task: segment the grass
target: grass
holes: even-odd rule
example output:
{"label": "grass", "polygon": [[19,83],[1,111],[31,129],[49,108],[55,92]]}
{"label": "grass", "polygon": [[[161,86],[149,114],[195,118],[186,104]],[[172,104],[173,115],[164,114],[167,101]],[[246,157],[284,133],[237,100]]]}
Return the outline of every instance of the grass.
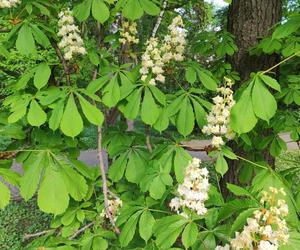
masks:
{"label": "grass", "polygon": [[38,232],[49,228],[51,217],[38,209],[36,203],[37,203],[35,199],[33,199],[27,202],[23,201],[14,201],[9,204],[4,210],[0,210],[0,250],[19,250],[24,249],[24,245],[29,242],[24,242],[23,238],[24,234],[28,234]]}

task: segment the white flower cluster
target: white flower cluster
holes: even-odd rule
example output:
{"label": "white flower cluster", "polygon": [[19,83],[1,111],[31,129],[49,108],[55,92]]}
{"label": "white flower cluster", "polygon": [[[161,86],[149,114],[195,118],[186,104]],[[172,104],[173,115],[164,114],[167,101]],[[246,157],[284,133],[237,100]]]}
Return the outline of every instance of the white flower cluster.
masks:
{"label": "white flower cluster", "polygon": [[197,212],[198,215],[203,215],[208,211],[205,207],[204,202],[208,199],[209,183],[208,177],[209,174],[207,168],[200,168],[201,160],[197,158],[193,158],[189,163],[185,171],[185,177],[183,183],[179,185],[177,189],[179,196],[172,199],[169,205],[170,205],[171,209],[179,213],[179,210],[184,207],[188,208]]}
{"label": "white flower cluster", "polygon": [[219,246],[216,247],[215,250],[242,250],[246,249],[269,250],[278,250],[281,245],[285,245],[288,241],[289,237],[287,224],[284,218],[288,215],[288,207],[285,200],[277,198],[278,194],[285,196],[286,195],[283,189],[278,189],[270,187],[270,192],[262,192],[261,204],[263,205],[263,208],[254,212],[254,218],[248,218],[247,223],[241,233],[237,232],[235,238],[230,241],[230,246],[228,243],[225,247]]}
{"label": "white flower cluster", "polygon": [[225,144],[223,137],[224,135],[228,140],[232,140],[234,138],[235,134],[229,125],[230,121],[230,111],[235,103],[233,99],[233,92],[231,88],[232,84],[232,80],[225,77],[225,86],[217,89],[218,95],[215,97],[213,99],[214,104],[210,113],[208,114],[207,119],[208,124],[203,127],[202,132],[208,135],[213,135],[212,141],[212,145],[217,148]]}
{"label": "white flower cluster", "polygon": [[186,38],[186,31],[184,28],[182,17],[178,16],[173,19],[172,24],[168,26],[169,34],[165,36],[162,44],[160,44],[159,40],[153,37],[148,40],[146,44],[147,45],[146,50],[142,57],[142,66],[140,72],[142,75],[141,80],[145,81],[148,75],[153,74],[153,78],[148,81],[152,85],[156,85],[156,81],[164,83],[165,82],[164,69],[164,65],[172,61],[182,61],[184,57],[183,58],[184,47],[186,43],[185,36]]}
{"label": "white flower cluster", "polygon": [[19,0],[0,0],[0,9],[3,8],[12,8],[19,4],[20,4],[21,1]]}
{"label": "white flower cluster", "polygon": [[130,22],[123,21],[122,24],[122,26],[120,30],[120,35],[119,42],[122,44],[137,44],[139,41],[140,40],[136,37],[137,33],[137,24],[134,22],[130,23]]}
{"label": "white flower cluster", "polygon": [[[109,199],[108,202],[108,210],[109,212],[112,216],[114,220],[115,221],[116,221],[119,214],[119,210],[122,206],[123,205],[122,200],[118,198],[113,198],[115,199]],[[106,213],[105,209],[103,209],[100,215],[100,217],[104,218],[108,218],[107,214]]]}
{"label": "white flower cluster", "polygon": [[79,32],[78,25],[77,27],[74,23],[74,19],[72,11],[68,9],[59,13],[59,19],[58,23],[59,29],[58,36],[62,37],[62,39],[58,45],[59,47],[60,48],[64,50],[64,57],[67,61],[72,59],[74,55],[79,54],[83,55],[87,52],[83,46],[83,39],[80,37]]}

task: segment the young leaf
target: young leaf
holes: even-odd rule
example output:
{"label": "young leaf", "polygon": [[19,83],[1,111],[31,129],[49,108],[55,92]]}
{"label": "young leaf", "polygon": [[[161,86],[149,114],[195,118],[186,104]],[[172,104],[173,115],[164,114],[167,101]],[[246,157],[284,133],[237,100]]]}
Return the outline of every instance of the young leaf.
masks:
{"label": "young leaf", "polygon": [[109,10],[105,3],[101,0],[93,0],[92,7],[92,14],[94,18],[102,24],[108,19],[110,14],[109,11]]}
{"label": "young leaf", "polygon": [[80,95],[78,94],[79,101],[82,108],[82,110],[84,114],[89,121],[90,122],[95,125],[101,126],[104,120],[104,116],[102,112],[95,106],[91,104],[84,98]]}
{"label": "young leaf", "polygon": [[46,114],[37,102],[33,99],[31,102],[27,116],[28,123],[33,126],[35,126],[39,127],[46,122],[47,118],[47,116]]}
{"label": "young leaf", "polygon": [[146,242],[151,238],[153,227],[155,223],[155,219],[154,218],[149,210],[145,210],[142,214],[139,221],[139,231],[141,238],[145,240]]}
{"label": "young leaf", "polygon": [[51,70],[47,63],[40,63],[36,69],[36,72],[34,76],[34,84],[37,89],[40,89],[45,86],[48,82],[51,74]]}
{"label": "young leaf", "polygon": [[222,178],[224,175],[228,170],[228,165],[224,157],[220,154],[217,159],[215,168],[217,172],[221,174]]}
{"label": "young leaf", "polygon": [[36,54],[36,49],[35,44],[32,33],[31,29],[27,24],[23,24],[18,34],[18,36],[16,42],[16,47],[19,52],[24,55]]}
{"label": "young leaf", "polygon": [[277,109],[277,103],[274,97],[262,83],[260,79],[256,77],[253,88],[252,93],[252,103],[254,111],[256,116],[268,122],[275,114]]}
{"label": "young leaf", "polygon": [[187,249],[193,245],[196,241],[198,234],[198,230],[197,225],[193,222],[191,223],[189,223],[185,228],[182,234],[182,242],[185,248]]}
{"label": "young leaf", "polygon": [[38,205],[42,212],[51,213],[55,215],[61,214],[67,209],[69,202],[69,198],[67,188],[63,179],[60,172],[54,169],[54,167],[50,165],[46,170],[45,175],[41,183],[40,188],[38,192]]}
{"label": "young leaf", "polygon": [[69,97],[68,101],[63,114],[61,122],[60,127],[63,133],[68,136],[73,137],[77,136],[83,129],[83,122],[76,105],[73,94],[72,93]]}

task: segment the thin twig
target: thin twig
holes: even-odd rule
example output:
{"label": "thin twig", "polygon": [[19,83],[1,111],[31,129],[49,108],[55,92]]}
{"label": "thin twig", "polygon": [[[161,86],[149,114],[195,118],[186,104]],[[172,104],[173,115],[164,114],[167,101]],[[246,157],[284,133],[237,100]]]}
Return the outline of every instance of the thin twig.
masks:
{"label": "thin twig", "polygon": [[70,79],[70,72],[69,67],[65,59],[62,54],[62,53],[57,44],[57,43],[52,40],[51,43],[51,44],[55,51],[60,61],[63,66],[66,78],[66,81],[69,86],[71,82]]}
{"label": "thin twig", "polygon": [[297,52],[281,61],[270,68],[262,72],[262,74],[268,73],[269,72],[275,68],[279,66],[285,62],[291,59],[299,54],[300,54],[300,51]]}
{"label": "thin twig", "polygon": [[28,239],[37,237],[50,233],[55,231],[57,229],[51,229],[47,230],[31,234],[26,234],[23,236],[23,240],[28,240]]}
{"label": "thin twig", "polygon": [[119,234],[120,232],[120,230],[116,227],[115,222],[112,215],[109,210],[108,190],[107,183],[106,174],[103,157],[102,152],[103,152],[102,147],[102,128],[100,127],[98,127],[98,152],[99,166],[101,174],[102,180],[102,189],[104,197],[104,205],[106,214],[110,221],[110,222],[114,228],[116,233]]}
{"label": "thin twig", "polygon": [[79,235],[89,228],[95,224],[95,222],[92,222],[88,224],[76,231],[73,235],[69,237],[69,240],[73,240],[74,239]]}
{"label": "thin twig", "polygon": [[162,20],[165,10],[167,6],[167,2],[169,1],[165,0],[163,3],[162,10],[161,10],[155,25],[152,32],[152,37],[155,37],[158,29]]}
{"label": "thin twig", "polygon": [[151,136],[151,131],[150,126],[146,125],[145,124],[146,136],[146,142],[147,150],[148,148],[149,152],[152,152],[152,147],[150,138]]}

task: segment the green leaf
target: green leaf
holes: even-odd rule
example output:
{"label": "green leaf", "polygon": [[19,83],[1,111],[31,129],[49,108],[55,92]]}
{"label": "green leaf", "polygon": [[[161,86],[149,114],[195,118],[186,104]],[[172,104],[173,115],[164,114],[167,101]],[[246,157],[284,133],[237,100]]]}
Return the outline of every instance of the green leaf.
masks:
{"label": "green leaf", "polygon": [[125,153],[121,155],[111,164],[111,165],[109,168],[109,177],[112,181],[116,182],[120,180],[123,176],[125,171],[127,160],[128,155],[129,154]]}
{"label": "green leaf", "polygon": [[48,82],[50,78],[51,72],[51,70],[47,63],[42,63],[37,66],[35,75],[34,76],[34,84],[37,89],[40,89],[45,86]]}
{"label": "green leaf", "polygon": [[2,209],[8,205],[10,200],[11,195],[10,192],[9,188],[0,181],[0,209]]}
{"label": "green leaf", "polygon": [[85,196],[88,190],[88,187],[84,178],[77,172],[71,168],[71,166],[64,164],[62,169],[63,169],[61,177],[62,176],[63,177],[65,185],[67,188],[67,190],[70,195],[74,200],[78,201],[82,200]]}
{"label": "green leaf", "polygon": [[121,247],[126,247],[132,239],[135,233],[136,228],[138,221],[138,219],[142,211],[139,211],[137,212],[131,216],[124,226],[119,237]]}
{"label": "green leaf", "polygon": [[167,129],[169,124],[169,121],[168,112],[166,108],[162,108],[164,109],[160,109],[160,113],[158,118],[155,124],[154,123],[154,128],[159,131],[161,132]]}
{"label": "green leaf", "polygon": [[109,10],[105,3],[101,0],[93,0],[92,7],[92,14],[94,18],[102,24],[108,19],[110,14],[109,11]]}
{"label": "green leaf", "polygon": [[288,36],[292,33],[296,31],[297,31],[300,26],[300,16],[298,15],[299,16],[294,16],[290,17],[290,19],[285,23],[276,28],[272,35],[272,38],[275,39],[280,39]]}
{"label": "green leaf", "polygon": [[83,112],[86,117],[89,121],[90,122],[95,125],[101,126],[104,120],[104,116],[102,112],[95,106],[91,104],[84,98],[81,95],[77,94]]}
{"label": "green leaf", "polygon": [[217,159],[215,168],[218,174],[219,172],[223,178],[224,174],[228,171],[228,165],[224,157],[220,154]]}
{"label": "green leaf", "polygon": [[54,131],[58,129],[64,112],[64,101],[60,101],[56,103],[49,120],[49,128],[53,130]]}
{"label": "green leaf", "polygon": [[241,229],[246,223],[248,218],[252,216],[254,211],[258,209],[256,208],[250,208],[240,213],[233,223],[231,229],[231,233],[232,235],[237,231]]}
{"label": "green leaf", "polygon": [[139,233],[142,239],[144,239],[146,242],[151,238],[153,230],[153,227],[155,223],[155,219],[154,218],[149,210],[145,210],[142,214],[139,221]]}
{"label": "green leaf", "polygon": [[227,189],[231,191],[234,195],[239,196],[247,196],[252,197],[251,193],[247,190],[246,189],[239,186],[233,184],[227,183]]}
{"label": "green leaf", "polygon": [[24,174],[21,178],[20,183],[20,193],[23,198],[27,201],[32,198],[38,187],[38,186],[42,172],[45,166],[45,152],[41,152],[36,154],[32,153],[28,159],[23,163]]}
{"label": "green leaf", "polygon": [[209,73],[202,69],[200,70],[198,70],[198,76],[201,82],[204,86],[206,88],[210,90],[216,90],[217,86],[217,85],[216,81],[212,78],[213,77],[209,75],[211,74],[207,74]]}
{"label": "green leaf", "polygon": [[35,126],[39,127],[46,122],[47,118],[47,116],[46,114],[37,102],[33,99],[31,102],[27,116],[28,123],[33,126]]}
{"label": "green leaf", "polygon": [[155,16],[159,14],[160,12],[160,8],[151,1],[149,0],[140,0],[140,3],[142,7],[147,14]]}
{"label": "green leaf", "polygon": [[183,244],[185,247],[187,249],[193,245],[196,241],[198,234],[198,230],[197,225],[193,222],[191,223],[189,223],[185,228],[182,234],[182,240]]}
{"label": "green leaf", "polygon": [[252,95],[252,103],[254,111],[256,116],[268,122],[275,114],[277,109],[277,103],[274,97],[262,83],[257,77],[256,79],[253,86]]}
{"label": "green leaf", "polygon": [[150,185],[149,192],[151,197],[153,197],[155,199],[160,199],[163,195],[166,190],[165,184],[162,181],[159,176],[158,176],[154,178]]}
{"label": "green leaf", "polygon": [[120,88],[118,83],[117,76],[114,76],[110,81],[103,91],[103,103],[110,108],[114,106],[119,102],[120,98]]}
{"label": "green leaf", "polygon": [[206,118],[207,114],[206,112],[200,103],[193,99],[192,100],[192,101],[194,109],[196,120],[199,127],[200,128],[202,128],[206,123]]}
{"label": "green leaf", "polygon": [[95,80],[91,81],[87,87],[87,92],[92,93],[94,93],[103,87],[110,79],[110,75],[106,75],[104,76],[99,78]]}
{"label": "green leaf", "polygon": [[129,159],[127,166],[126,173],[125,172],[126,179],[130,182],[135,183],[139,183],[143,176],[145,172],[145,163],[142,157],[138,154],[136,152],[132,152]]}
{"label": "green leaf", "polygon": [[181,104],[181,107],[177,118],[176,125],[178,132],[184,136],[186,136],[190,134],[193,130],[194,126],[194,119],[195,121],[194,115],[193,108],[187,96]]}
{"label": "green leaf", "polygon": [[76,106],[73,94],[72,93],[69,97],[68,101],[63,114],[61,122],[60,127],[63,133],[68,136],[73,137],[77,136],[83,129],[83,122],[81,117]]}
{"label": "green leaf", "polygon": [[144,123],[151,125],[153,125],[157,120],[159,116],[159,110],[149,89],[147,88],[145,88],[145,92],[144,97],[142,104],[141,111],[141,117]]}
{"label": "green leaf", "polygon": [[281,88],[280,85],[277,81],[277,80],[268,76],[263,74],[260,74],[258,75],[263,82],[272,88],[280,92],[281,92]]}
{"label": "green leaf", "polygon": [[126,4],[123,9],[123,13],[122,11],[123,16],[131,20],[135,20],[140,18],[143,14],[143,10],[140,4],[139,0],[128,0]]}
{"label": "green leaf", "polygon": [[197,73],[194,68],[190,67],[189,66],[186,70],[185,75],[186,80],[190,83],[192,84],[196,81],[197,75]]}
{"label": "green leaf", "polygon": [[69,198],[67,188],[65,184],[64,180],[61,175],[58,171],[53,168],[55,166],[49,165],[46,170],[45,175],[41,183],[40,188],[38,192],[38,205],[42,212],[51,213],[55,215],[61,214],[67,209],[69,202]]}
{"label": "green leaf", "polygon": [[248,132],[252,130],[256,124],[257,123],[257,119],[254,113],[254,112],[251,99],[251,95],[250,95],[252,87],[252,84],[250,84],[237,102],[233,107],[231,111],[231,117],[230,121],[232,129],[235,131],[240,134]]}
{"label": "green leaf", "polygon": [[185,169],[191,159],[191,157],[184,149],[180,148],[176,148],[174,159],[174,169],[176,178],[178,182],[183,182],[185,173]]}
{"label": "green leaf", "polygon": [[127,105],[125,107],[124,112],[123,112],[125,117],[128,119],[134,119],[136,118],[138,114],[140,109],[141,95],[141,89],[137,89],[130,94],[127,99],[128,101]]}
{"label": "green leaf", "polygon": [[73,11],[74,15],[79,21],[83,21],[87,19],[89,17],[91,9],[92,1],[93,0],[86,0],[81,3],[75,6]]}
{"label": "green leaf", "polygon": [[48,38],[42,30],[37,26],[33,24],[31,24],[32,31],[35,41],[39,44],[45,48],[48,48],[50,46],[50,42]]}
{"label": "green leaf", "polygon": [[36,54],[36,49],[34,40],[31,29],[27,24],[24,24],[21,28],[18,34],[18,36],[16,42],[16,47],[19,52],[24,55]]}

